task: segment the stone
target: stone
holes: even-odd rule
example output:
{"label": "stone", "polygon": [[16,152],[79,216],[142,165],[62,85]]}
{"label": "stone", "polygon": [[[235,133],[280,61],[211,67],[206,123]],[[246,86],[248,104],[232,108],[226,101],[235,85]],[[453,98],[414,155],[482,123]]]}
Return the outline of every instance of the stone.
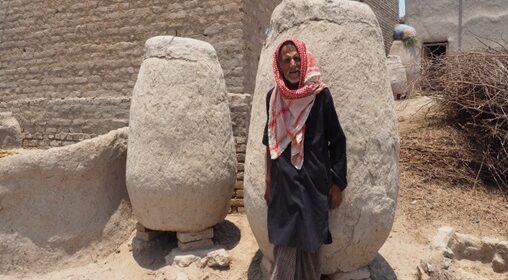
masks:
{"label": "stone", "polygon": [[321,247],[322,274],[352,271],[367,266],[375,257],[390,233],[394,219],[399,179],[399,143],[398,128],[390,82],[386,68],[386,60],[381,33],[376,17],[366,4],[354,1],[324,0],[305,1],[301,0],[285,0],[274,10],[271,21],[271,30],[260,55],[255,91],[252,102],[252,108],[246,157],[244,182],[245,210],[254,235],[262,252],[269,260],[273,261],[272,246],[268,240],[266,203],[263,198],[265,183],[265,147],[261,142],[266,119],[266,94],[274,85],[272,58],[275,47],[285,38],[295,37],[306,42],[310,51],[315,55],[322,74],[322,80],[328,85],[333,96],[339,118],[347,139],[348,175],[349,186],[344,195],[342,206],[330,213],[329,218],[333,243]]}
{"label": "stone", "polygon": [[177,237],[178,241],[185,243],[193,241],[196,241],[204,239],[212,239],[214,235],[214,233],[213,228],[209,228],[199,232],[177,232]]}
{"label": "stone", "polygon": [[191,265],[193,263],[200,260],[200,258],[194,255],[182,255],[174,258],[174,263],[180,267],[187,267]]}
{"label": "stone", "polygon": [[21,128],[18,122],[11,112],[0,112],[0,148],[4,149],[8,149],[17,148],[21,147],[22,139]]}
{"label": "stone", "polygon": [[204,257],[205,257],[208,252],[208,250],[198,250],[191,252],[185,252],[181,250],[178,248],[174,248],[169,254],[165,256],[165,259],[166,263],[170,265],[175,264],[181,267],[186,267],[193,263],[198,261]]}
{"label": "stone", "polygon": [[199,267],[203,267],[207,265],[217,267],[221,266],[222,268],[227,262],[228,266],[230,262],[229,254],[225,249],[221,247],[216,246],[209,248],[195,250],[191,252],[184,251],[179,248],[174,248],[169,254],[165,256],[166,263],[170,265],[175,264],[181,267],[188,267],[193,263],[197,263]]}
{"label": "stone", "polygon": [[134,89],[131,104],[130,119],[129,152],[127,158],[127,187],[132,204],[133,212],[140,223],[153,230],[184,232],[197,232],[213,226],[224,219],[235,182],[236,170],[236,156],[229,109],[223,73],[214,48],[209,44],[198,40],[168,36],[160,36],[149,39],[145,46],[145,54]]}
{"label": "stone", "polygon": [[480,239],[474,236],[466,234],[455,233],[453,237],[450,241],[449,247],[453,252],[457,259],[465,259],[475,261],[490,262],[495,254],[495,245],[491,242],[484,242]]}
{"label": "stone", "polygon": [[455,233],[454,229],[448,226],[443,226],[438,229],[438,230],[437,234],[433,237],[431,245],[432,250],[433,249],[444,250],[448,248],[448,245],[451,239]]}
{"label": "stone", "polygon": [[176,278],[175,280],[187,280],[189,279],[186,273],[182,271],[181,271],[177,273]]}
{"label": "stone", "polygon": [[495,244],[495,249],[497,253],[503,255],[507,261],[508,259],[508,241],[500,241]]}
{"label": "stone", "polygon": [[183,251],[188,251],[202,249],[212,247],[214,244],[212,239],[201,239],[203,240],[199,240],[185,243],[178,241],[178,248],[182,250]]}
{"label": "stone", "polygon": [[444,248],[443,253],[442,253],[444,257],[449,259],[453,259],[455,258],[455,254],[454,254],[453,250],[452,250],[449,248]]}
{"label": "stone", "polygon": [[369,268],[365,267],[351,272],[340,272],[329,276],[331,280],[359,280],[370,279],[370,273]]}
{"label": "stone", "polygon": [[231,263],[231,259],[228,252],[224,249],[219,249],[210,252],[205,256],[208,258],[207,263],[208,266],[211,267],[225,268],[229,267],[230,263]]}
{"label": "stone", "polygon": [[493,258],[492,263],[492,267],[495,272],[499,273],[503,273],[508,272],[508,241],[501,241],[495,245],[495,248],[496,252]]}
{"label": "stone", "polygon": [[[476,274],[462,270],[463,269],[458,269],[454,274],[455,278],[451,278],[453,279],[468,280],[489,280],[488,278],[482,277]],[[444,278],[447,279],[451,279],[449,278]]]}
{"label": "stone", "polygon": [[408,84],[407,83],[406,71],[400,59],[400,57],[392,55],[387,56],[387,68],[391,83],[391,88],[393,92],[394,99],[398,99],[405,98],[406,96]]}
{"label": "stone", "polygon": [[44,150],[34,150],[0,159],[0,199],[3,209],[0,213],[0,271],[6,273],[12,270],[27,269],[35,273],[42,269],[52,269],[72,259],[105,257],[113,253],[131,235],[135,222],[131,217],[131,210],[125,183],[125,170],[128,128],[122,128],[96,138],[83,141],[72,145]]}
{"label": "stone", "polygon": [[508,272],[508,261],[501,256],[501,255],[496,253],[493,258],[493,259],[491,263],[493,271],[497,273],[503,273]]}
{"label": "stone", "polygon": [[430,280],[430,278],[426,273],[423,268],[419,265],[417,267],[416,279],[419,280]]}

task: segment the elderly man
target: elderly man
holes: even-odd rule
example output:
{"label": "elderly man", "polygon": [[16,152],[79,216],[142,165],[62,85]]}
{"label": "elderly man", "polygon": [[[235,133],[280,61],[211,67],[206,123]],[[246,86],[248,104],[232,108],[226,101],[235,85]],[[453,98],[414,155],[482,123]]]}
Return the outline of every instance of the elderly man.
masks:
{"label": "elderly man", "polygon": [[273,58],[273,68],[275,79],[275,87],[268,92],[266,100],[267,112],[267,123],[264,131],[263,142],[267,147],[267,166],[265,199],[268,205],[268,230],[270,242],[275,245],[274,251],[275,261],[271,279],[303,279],[308,280],[321,279],[318,251],[322,244],[332,243],[328,225],[328,209],[336,209],[342,202],[342,191],[347,187],[346,172],[346,139],[339,123],[330,91],[320,79],[320,73],[315,60],[304,43],[294,39],[283,41],[276,49]]}

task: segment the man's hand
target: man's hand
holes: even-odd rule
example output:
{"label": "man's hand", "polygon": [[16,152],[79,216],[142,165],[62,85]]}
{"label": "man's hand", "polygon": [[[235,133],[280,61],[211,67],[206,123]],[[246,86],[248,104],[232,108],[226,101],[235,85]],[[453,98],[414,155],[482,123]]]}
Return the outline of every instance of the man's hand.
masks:
{"label": "man's hand", "polygon": [[328,196],[329,208],[330,209],[332,210],[340,206],[340,205],[342,201],[342,192],[340,188],[337,185],[333,184],[332,184],[331,188],[330,188]]}
{"label": "man's hand", "polygon": [[270,197],[271,191],[271,186],[272,182],[271,181],[271,177],[266,177],[265,180],[266,187],[265,190],[264,198],[267,204],[268,205]]}

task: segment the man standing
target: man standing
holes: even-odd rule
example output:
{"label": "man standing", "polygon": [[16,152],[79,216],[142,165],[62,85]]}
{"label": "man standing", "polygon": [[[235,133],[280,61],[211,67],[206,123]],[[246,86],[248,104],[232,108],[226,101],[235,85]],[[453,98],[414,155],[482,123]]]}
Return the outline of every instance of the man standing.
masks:
{"label": "man standing", "polygon": [[339,123],[330,91],[320,79],[320,72],[312,55],[307,50],[305,43],[291,39],[283,42],[276,48],[273,59],[273,68],[276,85],[267,95],[267,123],[264,131],[263,142],[267,147],[267,169],[265,199],[268,205],[268,230],[270,242],[275,245],[274,251],[275,261],[271,279],[278,280],[283,279],[308,280],[321,279],[318,251],[322,244],[328,244],[332,241],[328,226],[328,209],[336,209],[342,202],[342,191],[347,187],[346,172],[346,140]]}

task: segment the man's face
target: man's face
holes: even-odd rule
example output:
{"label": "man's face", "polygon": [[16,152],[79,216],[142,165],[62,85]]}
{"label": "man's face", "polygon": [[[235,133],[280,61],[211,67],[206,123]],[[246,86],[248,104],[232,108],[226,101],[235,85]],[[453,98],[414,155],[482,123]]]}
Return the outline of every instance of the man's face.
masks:
{"label": "man's face", "polygon": [[301,62],[300,57],[296,48],[294,45],[286,45],[281,48],[280,55],[279,63],[280,65],[280,69],[283,75],[286,80],[293,84],[297,84],[300,79],[300,66]]}

